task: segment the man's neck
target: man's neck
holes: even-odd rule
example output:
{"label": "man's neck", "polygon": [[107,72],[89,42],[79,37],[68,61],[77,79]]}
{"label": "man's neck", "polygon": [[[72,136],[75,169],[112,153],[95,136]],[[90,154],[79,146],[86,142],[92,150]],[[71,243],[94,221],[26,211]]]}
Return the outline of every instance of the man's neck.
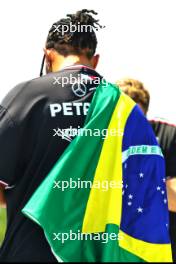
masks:
{"label": "man's neck", "polygon": [[92,68],[92,66],[89,60],[84,57],[83,58],[76,56],[68,56],[68,57],[63,59],[63,60],[56,61],[52,66],[52,71],[55,72],[62,70],[64,68],[69,67],[75,65],[82,65]]}

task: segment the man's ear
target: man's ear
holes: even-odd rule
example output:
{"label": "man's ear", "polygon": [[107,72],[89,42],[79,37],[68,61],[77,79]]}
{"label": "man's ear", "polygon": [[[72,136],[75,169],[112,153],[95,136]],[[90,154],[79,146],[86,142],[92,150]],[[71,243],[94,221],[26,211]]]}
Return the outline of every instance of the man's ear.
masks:
{"label": "man's ear", "polygon": [[44,48],[43,50],[45,55],[46,61],[46,69],[47,73],[50,72],[52,72],[52,65],[53,61],[52,50]]}
{"label": "man's ear", "polygon": [[100,55],[98,54],[94,56],[91,58],[91,64],[94,70],[96,68],[99,61]]}

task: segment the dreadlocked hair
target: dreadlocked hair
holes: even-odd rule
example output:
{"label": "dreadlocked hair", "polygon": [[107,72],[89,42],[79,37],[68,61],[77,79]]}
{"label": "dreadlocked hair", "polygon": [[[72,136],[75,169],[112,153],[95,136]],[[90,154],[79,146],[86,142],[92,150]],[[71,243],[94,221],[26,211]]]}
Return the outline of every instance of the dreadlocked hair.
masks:
{"label": "dreadlocked hair", "polygon": [[[104,27],[99,24],[99,20],[97,20],[91,15],[97,15],[97,13],[93,10],[84,9],[75,13],[77,14],[67,14],[67,17],[58,21],[58,22],[54,23],[49,31],[46,43],[46,49],[54,49],[62,55],[65,56],[72,54],[77,55],[81,55],[83,54],[90,58],[94,55],[96,50],[97,44],[97,37],[94,31]],[[74,26],[74,31],[73,29]]]}

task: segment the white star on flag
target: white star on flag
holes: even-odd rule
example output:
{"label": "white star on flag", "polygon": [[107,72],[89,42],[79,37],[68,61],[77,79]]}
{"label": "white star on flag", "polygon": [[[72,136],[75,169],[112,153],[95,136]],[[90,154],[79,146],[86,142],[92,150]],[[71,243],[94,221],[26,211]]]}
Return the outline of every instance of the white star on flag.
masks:
{"label": "white star on flag", "polygon": [[164,203],[166,204],[167,203],[167,199],[164,199]]}
{"label": "white star on flag", "polygon": [[145,174],[141,173],[139,174],[140,178],[143,178],[145,176],[143,175]]}
{"label": "white star on flag", "polygon": [[140,207],[137,209],[138,213],[143,213],[143,208]]}
{"label": "white star on flag", "polygon": [[128,202],[128,206],[131,206],[132,204],[132,202]]}
{"label": "white star on flag", "polygon": [[164,184],[166,181],[166,179],[164,177],[163,180]]}
{"label": "white star on flag", "polygon": [[162,193],[163,196],[165,193],[165,191],[160,192]]}
{"label": "white star on flag", "polygon": [[157,189],[157,191],[160,191],[161,189],[162,188],[158,186]]}
{"label": "white star on flag", "polygon": [[133,195],[131,193],[128,197],[129,199],[133,199]]}

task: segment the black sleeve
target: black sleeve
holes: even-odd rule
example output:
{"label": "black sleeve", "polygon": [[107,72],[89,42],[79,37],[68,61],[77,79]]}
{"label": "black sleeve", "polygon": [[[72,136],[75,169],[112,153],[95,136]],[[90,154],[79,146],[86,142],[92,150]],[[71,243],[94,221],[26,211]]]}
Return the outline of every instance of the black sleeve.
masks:
{"label": "black sleeve", "polygon": [[169,143],[170,143],[165,156],[166,164],[166,175],[169,177],[176,177],[176,129],[175,127],[175,132],[173,136],[172,137],[170,133],[170,135],[171,139]]}
{"label": "black sleeve", "polygon": [[19,138],[17,128],[14,122],[10,116],[8,112],[4,107],[0,106],[0,184],[5,186],[6,187],[10,187],[16,184],[17,178],[18,173],[17,172],[18,152],[18,144]]}

